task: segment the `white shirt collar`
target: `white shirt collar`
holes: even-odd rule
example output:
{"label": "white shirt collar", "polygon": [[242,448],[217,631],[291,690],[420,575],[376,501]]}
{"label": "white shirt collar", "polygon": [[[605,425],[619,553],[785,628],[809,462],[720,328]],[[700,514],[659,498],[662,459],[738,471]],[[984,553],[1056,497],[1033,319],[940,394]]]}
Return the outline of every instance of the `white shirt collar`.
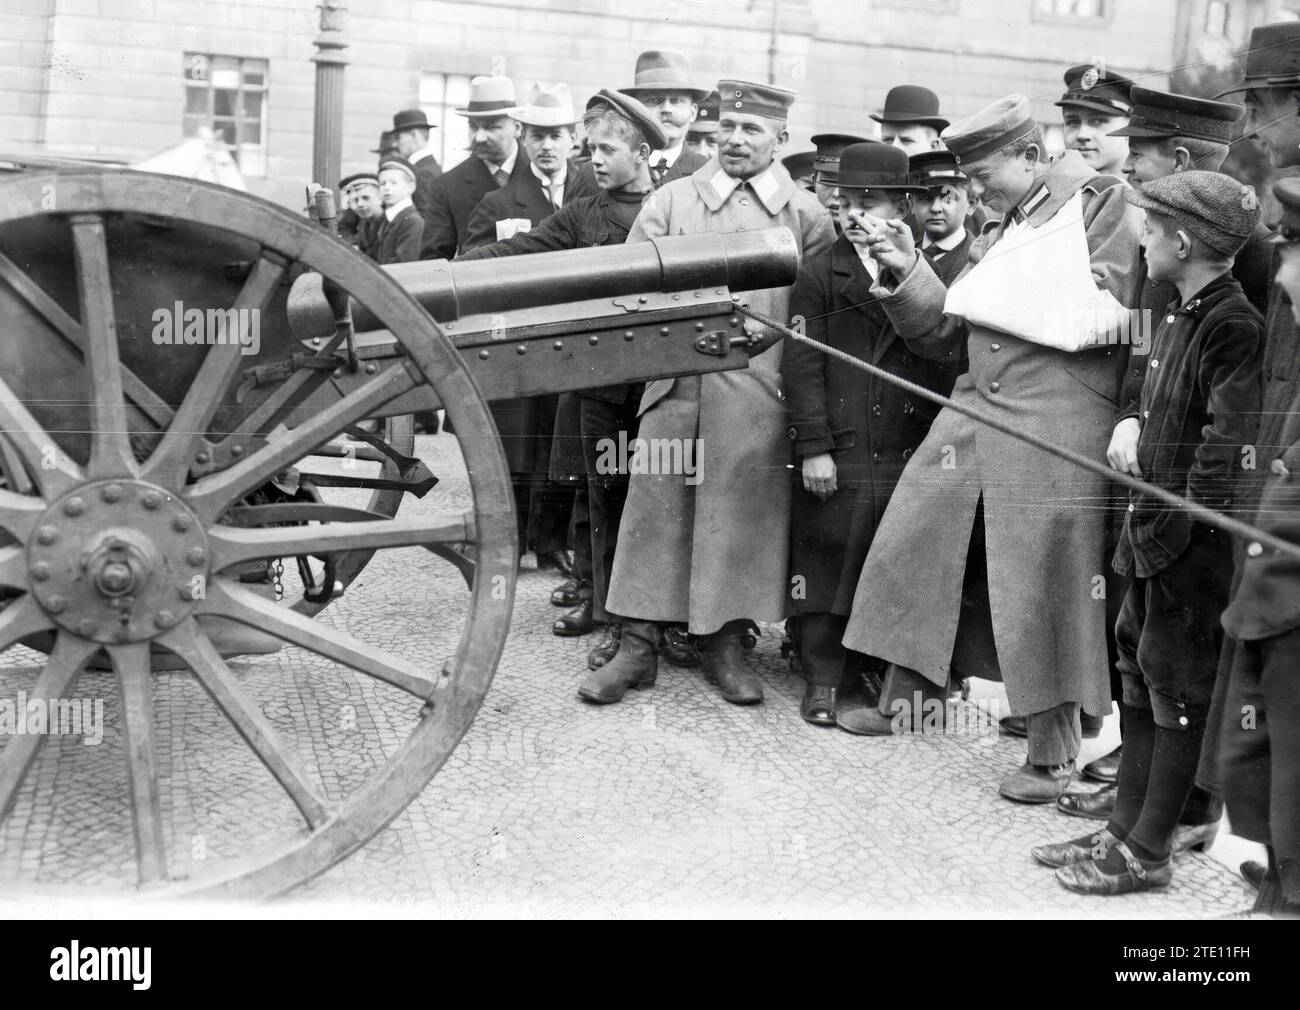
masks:
{"label": "white shirt collar", "polygon": [[498,170],[504,171],[508,175],[512,175],[518,158],[519,146],[517,141],[513,147],[511,153],[504,163],[500,165],[490,162],[483,162],[492,175]]}
{"label": "white shirt collar", "polygon": [[416,151],[412,152],[408,159],[413,165],[420,160],[426,157],[436,157],[436,150],[431,143]]}
{"label": "white shirt collar", "polygon": [[559,170],[553,178],[548,176],[530,160],[529,167],[533,174],[542,184],[544,189],[552,189],[557,188],[562,190],[567,180],[567,162],[562,162]]}
{"label": "white shirt collar", "polygon": [[959,246],[965,240],[966,234],[964,226],[956,230],[948,236],[938,240],[932,240],[927,232],[922,243],[922,249],[929,249],[936,246],[943,251],[951,251]]}
{"label": "white shirt collar", "polygon": [[659,160],[666,162],[668,168],[671,168],[684,150],[684,141],[674,147],[662,149],[661,151],[656,152],[657,157],[650,164],[658,164]]}
{"label": "white shirt collar", "polygon": [[879,265],[870,255],[866,248],[856,244],[852,245],[859,258],[869,275],[873,284],[877,283],[879,272]]}
{"label": "white shirt collar", "polygon": [[399,213],[407,207],[413,206],[413,200],[409,197],[397,203],[385,208],[385,217],[391,223]]}

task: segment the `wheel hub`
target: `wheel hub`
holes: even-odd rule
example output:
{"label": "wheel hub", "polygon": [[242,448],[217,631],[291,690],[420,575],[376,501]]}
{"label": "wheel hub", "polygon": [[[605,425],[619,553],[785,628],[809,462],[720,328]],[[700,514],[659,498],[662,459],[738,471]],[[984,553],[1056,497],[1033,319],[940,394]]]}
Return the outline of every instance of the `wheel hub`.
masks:
{"label": "wheel hub", "polygon": [[192,511],[183,502],[159,487],[141,481],[121,480],[85,484],[54,503],[39,522],[28,546],[28,573],[33,596],[57,626],[103,644],[139,642],[155,637],[187,616],[206,595],[209,553],[205,532]]}

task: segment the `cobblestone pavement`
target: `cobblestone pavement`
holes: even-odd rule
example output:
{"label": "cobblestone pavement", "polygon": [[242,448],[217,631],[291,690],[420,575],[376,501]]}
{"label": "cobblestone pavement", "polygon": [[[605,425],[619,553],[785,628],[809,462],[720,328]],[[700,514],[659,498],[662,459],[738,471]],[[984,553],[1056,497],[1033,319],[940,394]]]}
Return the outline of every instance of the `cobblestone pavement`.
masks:
{"label": "cobblestone pavement", "polygon": [[[557,578],[526,566],[519,579],[513,626],[492,690],[461,745],[416,801],[359,853],[282,899],[282,909],[445,915],[830,915],[1210,917],[1248,907],[1251,895],[1217,853],[1241,851],[1223,837],[1210,853],[1179,857],[1174,885],[1165,892],[1106,899],[1071,895],[1027,855],[1031,845],[1083,835],[1091,824],[997,798],[999,778],[1024,760],[1024,742],[997,736],[995,721],[979,708],[1002,700],[999,685],[977,684],[976,704],[962,709],[964,734],[870,740],[806,725],[797,714],[802,682],[785,671],[775,629],[766,628],[751,660],[764,679],[766,702],[750,709],[728,705],[697,672],[665,666],[655,687],[607,708],[587,705],[575,696],[592,638],[557,639],[549,627],[559,612],[546,599]],[[105,699],[103,743],[91,747],[72,737],[52,737],[0,832],[0,882],[11,896],[79,895],[125,877],[134,859],[115,697],[108,674],[87,673],[76,694]],[[155,702],[171,870],[178,876],[288,834],[300,826],[292,805],[188,674],[159,674]],[[405,695],[292,648],[272,657],[231,663],[272,724],[292,742],[331,798],[343,798],[399,746],[418,715]],[[434,669],[452,652],[466,611],[467,593],[450,566],[424,551],[384,551],[322,619]],[[443,482],[416,509],[464,506],[468,491],[453,440],[422,437],[420,450]],[[13,698],[34,680],[33,654],[10,656],[0,671],[0,699]],[[1100,740],[1086,741],[1085,762],[1114,745],[1113,716]]]}

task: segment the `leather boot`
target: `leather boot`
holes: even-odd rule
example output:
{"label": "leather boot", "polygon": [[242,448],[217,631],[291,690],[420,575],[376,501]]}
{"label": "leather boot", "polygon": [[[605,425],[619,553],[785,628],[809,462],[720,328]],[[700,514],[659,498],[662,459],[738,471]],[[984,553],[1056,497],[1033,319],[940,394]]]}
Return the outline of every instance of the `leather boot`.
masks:
{"label": "leather boot", "polygon": [[629,688],[639,689],[653,686],[657,676],[657,660],[658,628],[653,622],[629,621],[623,622],[619,650],[609,662],[590,673],[578,689],[579,696],[594,703],[607,704],[621,701]]}
{"label": "leather boot", "polygon": [[702,665],[708,679],[717,684],[724,699],[734,704],[743,705],[760,703],[764,699],[761,681],[745,664],[742,637],[749,631],[750,621],[739,620],[728,622],[717,632],[707,637],[701,650]]}

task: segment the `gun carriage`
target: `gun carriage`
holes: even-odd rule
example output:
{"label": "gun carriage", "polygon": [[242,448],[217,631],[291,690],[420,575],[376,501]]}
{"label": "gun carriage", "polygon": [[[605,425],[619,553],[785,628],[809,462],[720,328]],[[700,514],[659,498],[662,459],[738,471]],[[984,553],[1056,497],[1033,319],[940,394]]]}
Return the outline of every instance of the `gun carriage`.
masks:
{"label": "gun carriage", "polygon": [[[358,850],[422,792],[461,739],[488,691],[509,628],[518,556],[509,477],[487,401],[745,366],[751,345],[730,292],[792,283],[798,256],[788,231],[676,237],[642,244],[465,263],[420,262],[379,269],[321,228],[268,202],[208,184],[123,170],[41,170],[0,177],[0,472],[0,653],[31,648],[40,653],[25,695],[42,703],[70,697],[87,671],[102,667],[119,714],[133,856],[118,886],[184,894],[263,896],[284,892]],[[167,819],[174,806],[158,757],[171,723],[156,716],[158,677],[194,677],[298,811],[298,828],[252,851],[195,866],[178,857],[187,842]],[[410,708],[401,744],[346,793],[324,786],[294,744],[320,727],[297,727],[291,740],[251,694],[247,677],[232,672],[223,633],[245,627],[320,657],[313,676],[360,674],[396,688]],[[464,624],[451,656],[418,662],[319,618],[350,587],[377,550],[425,547],[461,570],[469,587]],[[437,478],[415,455],[410,412],[445,408],[465,463],[471,500],[440,499]],[[42,735],[11,736],[0,751],[0,824],[21,814],[50,783],[33,781]],[[290,558],[298,571],[283,594],[268,591]],[[341,474],[321,458],[364,461]],[[424,498],[415,514],[398,515],[408,496]],[[170,312],[175,332],[158,329]]]}

